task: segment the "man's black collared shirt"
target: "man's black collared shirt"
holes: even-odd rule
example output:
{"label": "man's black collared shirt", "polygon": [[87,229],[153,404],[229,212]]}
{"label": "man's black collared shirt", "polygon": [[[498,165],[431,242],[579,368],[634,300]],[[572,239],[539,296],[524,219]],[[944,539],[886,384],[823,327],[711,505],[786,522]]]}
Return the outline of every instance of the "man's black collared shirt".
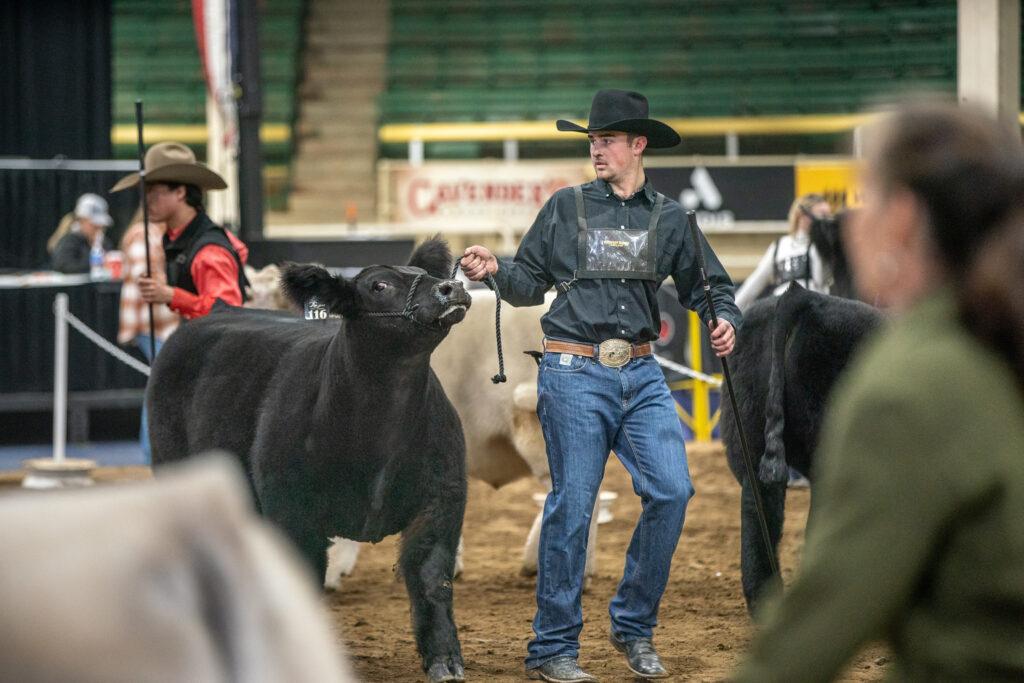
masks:
{"label": "man's black collared shirt", "polygon": [[[504,299],[514,306],[542,305],[546,290],[561,283],[573,283],[566,293],[559,288],[556,299],[541,320],[544,335],[554,338],[589,343],[598,343],[613,338],[625,339],[635,343],[657,340],[660,329],[660,315],[656,293],[665,277],[672,276],[682,305],[697,312],[706,323],[710,317],[702,286],[696,255],[682,206],[666,197],[657,229],[657,281],[610,278],[573,280],[577,269],[577,212],[572,188],[563,188],[556,192],[543,207],[512,258],[500,258],[495,281]],[[591,228],[610,227],[634,230],[647,228],[657,195],[649,180],[629,199],[618,198],[605,181],[596,180],[582,186],[586,215]],[[732,281],[701,234],[707,272],[717,315],[738,328],[742,316],[734,303]]]}

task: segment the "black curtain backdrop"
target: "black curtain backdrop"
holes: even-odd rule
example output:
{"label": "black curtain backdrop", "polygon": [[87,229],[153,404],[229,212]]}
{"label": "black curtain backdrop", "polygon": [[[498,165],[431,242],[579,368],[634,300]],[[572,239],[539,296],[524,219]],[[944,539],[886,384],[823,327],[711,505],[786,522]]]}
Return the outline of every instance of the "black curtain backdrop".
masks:
{"label": "black curtain backdrop", "polygon": [[134,170],[110,171],[98,171],[35,169],[0,169],[0,266],[0,270],[48,269],[49,255],[46,250],[46,242],[57,226],[62,216],[73,210],[77,199],[82,193],[93,192],[107,199],[114,224],[107,232],[116,246],[139,202],[138,192],[133,189],[109,195],[107,191],[118,179]]}
{"label": "black curtain backdrop", "polygon": [[[0,393],[51,392],[53,388],[55,322],[53,311],[54,300],[57,293],[63,292],[69,294],[69,311],[106,339],[112,341],[116,339],[119,321],[120,282],[100,282],[74,286],[58,287],[0,288],[0,347]],[[72,392],[143,388],[147,382],[144,376],[106,353],[73,329],[68,330],[68,389]],[[141,360],[141,354],[132,347],[130,354]]]}
{"label": "black curtain backdrop", "polygon": [[111,34],[112,0],[3,0],[0,4],[0,155],[45,158],[61,155],[76,159],[106,159],[111,157]]}
{"label": "black curtain backdrop", "polygon": [[[0,0],[0,156],[36,159],[107,159],[111,158],[112,88],[111,56],[112,42],[112,0]],[[2,169],[0,177],[0,269],[44,268],[49,260],[44,244],[64,214],[72,210],[77,196],[88,191],[103,195],[122,173]],[[120,229],[129,216],[115,214]],[[115,201],[120,214],[128,197]]]}

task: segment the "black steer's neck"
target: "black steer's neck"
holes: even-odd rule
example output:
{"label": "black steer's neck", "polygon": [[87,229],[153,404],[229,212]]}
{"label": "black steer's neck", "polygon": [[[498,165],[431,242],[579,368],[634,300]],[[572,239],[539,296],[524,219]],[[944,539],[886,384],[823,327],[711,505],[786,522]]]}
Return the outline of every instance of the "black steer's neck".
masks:
{"label": "black steer's neck", "polygon": [[329,346],[325,363],[325,382],[341,382],[357,390],[346,392],[350,397],[355,393],[386,410],[386,406],[398,406],[424,398],[428,381],[430,356],[438,341],[431,332],[426,332],[430,337],[417,336],[410,339],[388,334],[381,325],[358,320],[346,320]]}

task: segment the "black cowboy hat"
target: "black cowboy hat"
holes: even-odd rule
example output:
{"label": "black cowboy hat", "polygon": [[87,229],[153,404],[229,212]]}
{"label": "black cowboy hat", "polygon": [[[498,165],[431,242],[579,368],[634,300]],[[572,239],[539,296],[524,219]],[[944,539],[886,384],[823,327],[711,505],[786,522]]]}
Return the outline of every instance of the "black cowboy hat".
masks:
{"label": "black cowboy hat", "polygon": [[638,92],[609,89],[597,91],[593,99],[588,126],[584,127],[567,120],[559,119],[556,123],[557,130],[587,133],[602,131],[618,131],[643,135],[648,138],[648,146],[652,148],[665,148],[677,146],[681,140],[677,132],[663,122],[648,117],[649,110],[647,98]]}

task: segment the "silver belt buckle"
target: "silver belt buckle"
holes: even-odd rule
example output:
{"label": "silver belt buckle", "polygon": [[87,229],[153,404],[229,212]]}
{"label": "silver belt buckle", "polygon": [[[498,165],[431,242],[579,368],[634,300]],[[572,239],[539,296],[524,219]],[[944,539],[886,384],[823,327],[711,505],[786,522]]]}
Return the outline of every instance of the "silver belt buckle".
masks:
{"label": "silver belt buckle", "polygon": [[598,359],[599,363],[606,367],[613,368],[618,368],[623,366],[629,362],[631,358],[631,345],[628,341],[621,339],[609,339],[599,344],[599,354]]}

